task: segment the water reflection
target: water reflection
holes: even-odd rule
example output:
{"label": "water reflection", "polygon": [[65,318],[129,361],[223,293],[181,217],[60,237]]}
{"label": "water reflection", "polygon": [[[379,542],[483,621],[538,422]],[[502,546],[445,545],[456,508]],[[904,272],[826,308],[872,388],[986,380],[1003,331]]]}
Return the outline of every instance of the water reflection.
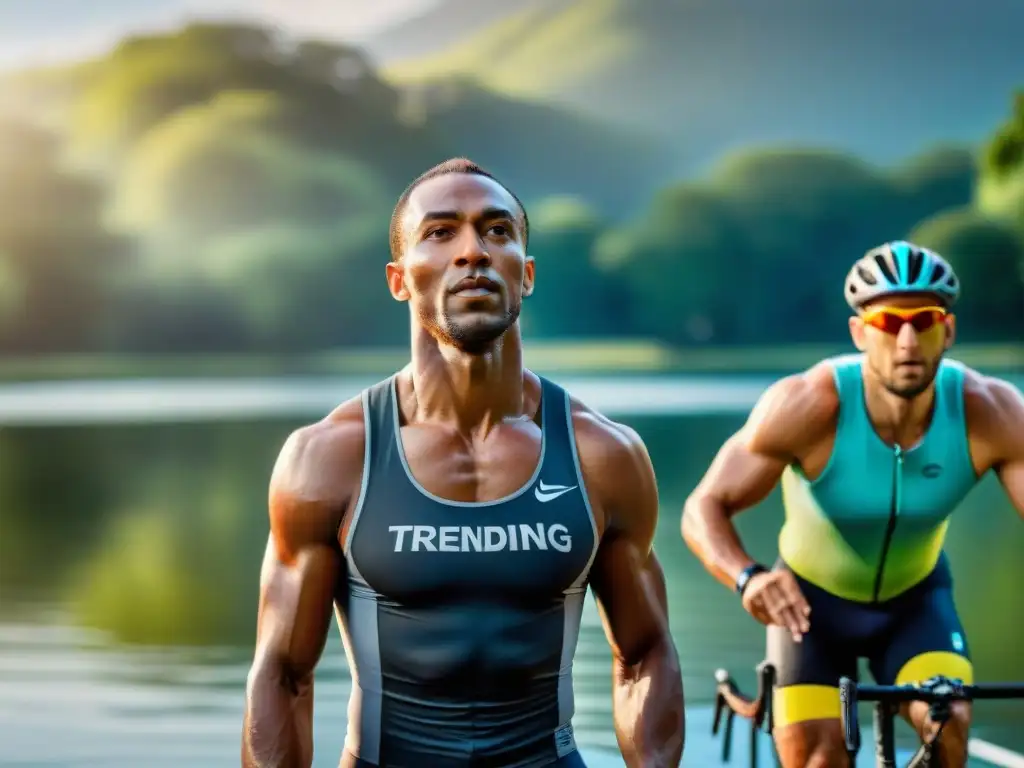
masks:
{"label": "water reflection", "polygon": [[128,642],[176,644],[249,644],[254,620],[255,581],[266,537],[266,479],[279,446],[291,424],[226,424],[136,428],[5,430],[0,435],[0,507],[3,511],[0,556],[4,603],[29,601],[65,604],[82,625],[101,628]]}
{"label": "water reflection", "polygon": [[[212,754],[231,760],[236,753],[242,686],[254,635],[258,572],[267,533],[266,482],[279,446],[295,422],[261,422],[0,430],[0,610],[8,626],[0,640],[0,702],[0,743],[46,744],[54,765],[63,765],[62,748],[80,755],[74,765],[99,764],[133,764],[156,739],[172,763],[207,765]],[[740,424],[740,417],[630,418],[647,442],[659,476],[664,510],[656,544],[669,580],[673,630],[680,649],[689,702],[710,701],[712,670],[723,665],[742,670],[741,682],[753,683],[752,667],[763,652],[763,636],[731,595],[711,579],[684,547],[678,535],[678,509],[723,439]],[[1017,585],[1024,579],[1024,527],[991,477],[968,497],[951,525],[948,548],[957,578],[957,597],[970,638],[980,679],[1024,679],[1024,658],[1014,643],[1024,612]],[[576,664],[577,730],[583,745],[614,744],[610,723],[610,656],[593,607],[588,601]],[[317,684],[318,754],[336,757],[341,743],[348,679],[338,637],[331,637]],[[738,518],[743,538],[759,559],[773,560],[781,514],[777,492],[758,510]],[[1024,720],[1024,707],[996,704],[979,708],[979,718],[992,741],[1022,749],[1024,737],[1011,726]],[[43,736],[47,722],[81,720],[84,706],[89,708],[88,726],[68,744],[51,744]],[[103,635],[73,635],[39,628],[47,623],[100,630]],[[50,707],[52,715],[35,714],[34,705]],[[110,648],[110,639],[132,647]]]}

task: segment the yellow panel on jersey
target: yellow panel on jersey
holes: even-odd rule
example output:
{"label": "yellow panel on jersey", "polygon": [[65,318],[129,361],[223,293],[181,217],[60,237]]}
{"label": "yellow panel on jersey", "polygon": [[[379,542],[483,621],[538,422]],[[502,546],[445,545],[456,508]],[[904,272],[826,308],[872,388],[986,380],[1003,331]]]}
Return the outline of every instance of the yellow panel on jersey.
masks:
{"label": "yellow panel on jersey", "polygon": [[[786,519],[779,537],[779,553],[788,566],[801,577],[836,596],[859,602],[870,602],[876,599],[875,588],[882,562],[881,547],[883,535],[878,532],[878,522],[854,523],[848,521],[841,531],[821,508],[807,480],[791,467],[784,471],[781,483]],[[885,559],[885,584],[877,599],[884,600],[901,593],[923,580],[935,567],[941,554],[948,524],[948,519],[908,543]],[[857,547],[854,542],[863,542],[865,546]]]}

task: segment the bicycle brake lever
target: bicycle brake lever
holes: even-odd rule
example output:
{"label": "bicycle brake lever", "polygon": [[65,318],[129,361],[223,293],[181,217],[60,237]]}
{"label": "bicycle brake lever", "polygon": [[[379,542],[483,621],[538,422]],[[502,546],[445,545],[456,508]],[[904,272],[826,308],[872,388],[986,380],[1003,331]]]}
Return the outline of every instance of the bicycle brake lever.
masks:
{"label": "bicycle brake lever", "polygon": [[712,735],[717,735],[721,724],[721,720],[723,712],[726,707],[725,697],[717,693],[715,701],[714,712],[711,731]]}
{"label": "bicycle brake lever", "polygon": [[730,709],[726,716],[725,727],[723,735],[722,750],[722,762],[726,763],[730,761],[731,753],[731,745],[732,733],[735,716],[735,712]]}
{"label": "bicycle brake lever", "polygon": [[856,682],[844,676],[840,681],[840,695],[842,710],[842,718],[845,746],[848,754],[852,757],[859,753],[860,741],[860,734],[857,709]]}

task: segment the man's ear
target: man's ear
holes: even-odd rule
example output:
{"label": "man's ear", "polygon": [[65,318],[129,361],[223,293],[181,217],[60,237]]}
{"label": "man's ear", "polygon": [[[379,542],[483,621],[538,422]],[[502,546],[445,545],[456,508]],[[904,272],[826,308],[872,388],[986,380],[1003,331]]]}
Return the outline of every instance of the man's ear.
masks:
{"label": "man's ear", "polygon": [[406,288],[404,276],[404,265],[399,261],[391,261],[386,266],[386,273],[388,285],[391,294],[395,300],[404,302],[409,300],[410,296],[408,289]]}
{"label": "man's ear", "polygon": [[849,328],[852,340],[857,350],[861,352],[865,352],[867,347],[866,330],[863,322],[859,316],[854,315],[849,318]]}
{"label": "man's ear", "polygon": [[535,262],[534,257],[527,255],[524,267],[523,290],[523,298],[532,295],[534,289],[535,273]]}

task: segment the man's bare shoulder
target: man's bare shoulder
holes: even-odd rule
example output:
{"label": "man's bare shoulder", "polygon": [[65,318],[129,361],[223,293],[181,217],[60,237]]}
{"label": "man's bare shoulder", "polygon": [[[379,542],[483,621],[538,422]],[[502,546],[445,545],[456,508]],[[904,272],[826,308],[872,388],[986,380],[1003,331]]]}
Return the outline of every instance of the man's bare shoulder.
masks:
{"label": "man's bare shoulder", "polygon": [[985,375],[967,366],[963,366],[964,374],[964,396],[968,406],[972,406],[1000,410],[1010,408],[1019,407],[1024,397],[1020,389],[1010,382],[997,376]]}
{"label": "man's bare shoulder", "polygon": [[1014,440],[1016,445],[1022,440],[1021,435],[1024,428],[1024,396],[1019,388],[1002,378],[985,375],[964,365],[964,405],[969,428],[972,434],[991,440]]}
{"label": "man's bare shoulder", "polygon": [[365,449],[365,424],[361,397],[356,397],[339,406],[322,420],[296,429],[286,439],[278,457],[272,477],[272,485],[275,489],[305,499],[313,499],[322,495],[325,488],[334,488],[336,476],[348,474],[344,470],[355,467],[361,471]]}
{"label": "man's bare shoulder", "polygon": [[752,413],[757,414],[765,418],[779,417],[787,419],[797,417],[815,420],[829,420],[838,413],[839,399],[831,363],[827,361],[823,361],[804,371],[784,377],[778,380],[768,387],[759,399]]}
{"label": "man's bare shoulder", "polygon": [[357,397],[342,404],[322,420],[296,429],[286,439],[272,471],[269,493],[271,528],[288,539],[303,540],[335,536],[348,503],[359,492],[365,456],[366,430],[361,397]]}
{"label": "man's bare shoulder", "polygon": [[749,448],[757,453],[776,454],[789,458],[821,439],[825,433],[834,428],[838,415],[840,403],[831,362],[825,360],[804,371],[784,377],[768,387],[755,405],[741,433]]}
{"label": "man's bare shoulder", "polygon": [[593,409],[575,398],[570,397],[570,411],[581,465],[591,472],[598,472],[618,466],[623,462],[633,463],[638,458],[646,459],[647,453],[643,440],[632,427],[615,421]]}
{"label": "man's bare shoulder", "polygon": [[619,529],[634,532],[642,539],[653,533],[653,526],[657,519],[658,496],[654,471],[646,446],[638,433],[627,425],[614,421],[574,398],[570,398],[570,409],[580,464],[590,498],[608,517],[604,522]]}

